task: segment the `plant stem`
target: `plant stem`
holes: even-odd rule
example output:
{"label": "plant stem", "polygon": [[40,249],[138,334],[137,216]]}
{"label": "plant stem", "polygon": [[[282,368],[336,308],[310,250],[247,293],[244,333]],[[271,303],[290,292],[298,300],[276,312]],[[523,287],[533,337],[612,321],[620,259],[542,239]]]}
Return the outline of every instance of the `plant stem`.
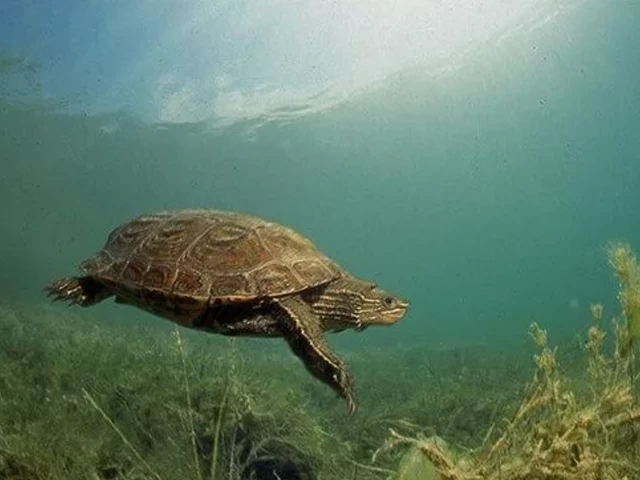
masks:
{"label": "plant stem", "polygon": [[219,439],[224,412],[228,395],[230,388],[230,380],[228,380],[220,407],[217,419],[215,428],[213,450],[210,468],[210,480],[215,480],[216,476],[217,462],[219,447]]}

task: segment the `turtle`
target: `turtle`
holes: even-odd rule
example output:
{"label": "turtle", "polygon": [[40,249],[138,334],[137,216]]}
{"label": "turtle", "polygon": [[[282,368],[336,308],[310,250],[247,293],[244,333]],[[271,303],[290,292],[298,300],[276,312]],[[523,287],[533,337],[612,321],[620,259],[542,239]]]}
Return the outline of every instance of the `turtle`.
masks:
{"label": "turtle", "polygon": [[112,230],[101,250],[80,264],[81,275],[57,279],[43,289],[50,298],[86,308],[114,296],[116,303],[133,306],[186,327],[220,335],[283,338],[312,375],[329,386],[346,401],[349,415],[357,409],[352,377],[344,363],[330,348],[325,338],[325,332],[338,332],[350,328],[361,331],[371,325],[391,325],[400,320],[408,310],[408,302],[378,287],[375,283],[353,276],[324,254],[308,239],[287,226],[247,214],[213,209],[188,209],[143,214]]}

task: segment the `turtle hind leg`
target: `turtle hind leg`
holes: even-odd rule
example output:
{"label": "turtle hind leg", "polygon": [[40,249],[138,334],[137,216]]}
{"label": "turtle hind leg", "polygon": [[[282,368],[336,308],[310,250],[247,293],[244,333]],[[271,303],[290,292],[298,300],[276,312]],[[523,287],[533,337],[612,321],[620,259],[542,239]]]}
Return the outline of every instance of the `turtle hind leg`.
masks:
{"label": "turtle hind leg", "polygon": [[48,296],[53,298],[53,301],[65,301],[72,305],[78,305],[86,307],[94,305],[111,296],[112,292],[91,277],[66,277],[57,280],[44,288]]}

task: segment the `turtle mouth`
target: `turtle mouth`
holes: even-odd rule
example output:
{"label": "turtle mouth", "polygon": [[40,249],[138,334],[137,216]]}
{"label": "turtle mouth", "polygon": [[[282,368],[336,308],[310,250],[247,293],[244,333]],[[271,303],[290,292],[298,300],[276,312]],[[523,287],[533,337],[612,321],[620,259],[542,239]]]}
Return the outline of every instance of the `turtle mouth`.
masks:
{"label": "turtle mouth", "polygon": [[409,303],[405,302],[399,301],[395,307],[391,310],[386,313],[385,318],[389,320],[387,324],[392,324],[398,322],[404,317],[407,312],[409,307]]}
{"label": "turtle mouth", "polygon": [[374,318],[367,322],[368,321],[363,322],[361,326],[363,329],[371,325],[391,325],[396,323],[402,319],[405,315],[408,309],[409,304],[404,302],[398,302],[393,309],[389,309],[374,315]]}

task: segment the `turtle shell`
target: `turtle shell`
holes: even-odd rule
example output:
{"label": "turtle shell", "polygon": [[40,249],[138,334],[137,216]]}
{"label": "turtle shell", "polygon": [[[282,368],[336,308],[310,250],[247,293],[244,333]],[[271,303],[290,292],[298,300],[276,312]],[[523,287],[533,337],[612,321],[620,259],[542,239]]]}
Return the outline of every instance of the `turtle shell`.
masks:
{"label": "turtle shell", "polygon": [[327,283],[343,275],[342,270],[314,246],[309,240],[287,227],[249,215],[213,210],[184,210],[143,215],[113,230],[101,251],[80,265],[84,274],[92,277],[111,288],[121,301],[141,306],[155,303],[164,304],[162,310],[166,309],[167,302],[179,307],[181,302],[192,304],[194,310],[208,303],[220,302],[227,303],[252,301],[258,299],[292,294]]}

